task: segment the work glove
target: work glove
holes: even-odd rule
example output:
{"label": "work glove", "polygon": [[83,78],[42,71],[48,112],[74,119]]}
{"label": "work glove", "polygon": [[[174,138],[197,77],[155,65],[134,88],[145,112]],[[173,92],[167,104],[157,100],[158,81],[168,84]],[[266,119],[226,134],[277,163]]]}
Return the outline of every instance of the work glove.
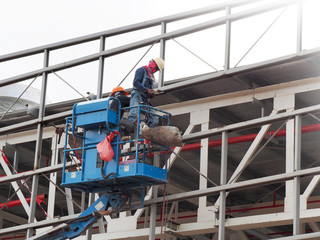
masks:
{"label": "work glove", "polygon": [[155,95],[155,93],[153,89],[148,89],[147,95],[148,93],[148,98],[153,98]]}

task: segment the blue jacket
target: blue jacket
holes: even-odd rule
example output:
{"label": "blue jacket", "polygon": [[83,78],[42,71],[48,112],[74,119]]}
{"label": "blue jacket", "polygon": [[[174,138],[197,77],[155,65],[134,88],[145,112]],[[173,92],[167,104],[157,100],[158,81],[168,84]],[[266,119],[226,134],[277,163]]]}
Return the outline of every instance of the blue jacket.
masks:
{"label": "blue jacket", "polygon": [[146,98],[148,98],[147,94],[148,90],[149,89],[153,89],[153,82],[150,78],[148,74],[146,69],[143,67],[136,69],[135,76],[133,82],[133,89],[132,94],[139,94]]}

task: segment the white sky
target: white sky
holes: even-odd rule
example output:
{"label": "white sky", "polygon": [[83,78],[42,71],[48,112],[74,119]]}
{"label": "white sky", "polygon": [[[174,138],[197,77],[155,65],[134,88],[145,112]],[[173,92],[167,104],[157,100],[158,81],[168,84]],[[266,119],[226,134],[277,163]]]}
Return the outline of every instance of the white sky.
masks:
{"label": "white sky", "polygon": [[[0,2],[1,13],[0,18],[0,55],[48,44],[136,23],[229,1],[223,0],[200,0],[194,1],[180,0],[145,1],[141,0],[4,0]],[[296,32],[296,12],[294,7],[290,6],[247,56],[240,65],[253,63],[293,53],[296,48],[295,44]],[[281,9],[267,14],[233,23],[232,27],[231,58],[231,66],[234,66],[279,14]],[[225,27],[221,26],[209,30],[176,39],[179,42],[219,70],[223,69]],[[202,62],[173,41],[168,41],[166,48],[166,57],[165,80],[169,80],[212,71],[214,70]],[[109,91],[119,83],[146,51],[147,47],[106,60],[104,87],[104,92]],[[303,24],[303,49],[311,49],[320,46],[320,36],[318,24],[320,20],[320,0],[307,0],[305,7],[305,16]],[[85,95],[87,91],[96,92],[97,86],[97,62],[78,68],[57,72],[60,76]],[[23,60],[0,63],[0,80],[34,70],[42,68],[42,56],[35,56]],[[98,42],[92,42],[76,48],[52,52],[50,60],[52,65],[97,52],[99,48]],[[59,101],[81,97],[59,79],[51,74],[49,78],[48,93],[50,100]],[[160,28],[154,28],[147,31],[141,31],[111,39],[106,42],[107,49],[160,34]],[[167,32],[183,27],[187,27],[193,24],[223,16],[224,11],[197,19],[168,24]],[[157,44],[138,66],[145,65],[150,58],[159,56],[159,48]],[[134,70],[121,86],[131,88]],[[41,84],[39,78],[32,86],[40,88]],[[233,11],[239,11],[244,9],[239,7]],[[257,6],[253,4],[249,8]],[[25,85],[31,81],[25,81]]]}

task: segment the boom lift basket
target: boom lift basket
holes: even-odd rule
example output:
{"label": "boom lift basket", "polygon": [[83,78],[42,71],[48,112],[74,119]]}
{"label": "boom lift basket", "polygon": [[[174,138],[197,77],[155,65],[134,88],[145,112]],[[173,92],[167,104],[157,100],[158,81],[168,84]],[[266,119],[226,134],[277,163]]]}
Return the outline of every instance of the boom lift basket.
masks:
{"label": "boom lift basket", "polygon": [[[73,116],[66,119],[66,133],[63,169],[62,186],[81,191],[94,193],[97,192],[129,192],[133,189],[143,189],[148,186],[163,184],[167,183],[167,171],[166,166],[160,168],[150,164],[150,159],[157,151],[163,158],[167,158],[166,153],[171,147],[146,141],[145,139],[140,139],[139,128],[140,123],[135,126],[135,140],[121,141],[119,134],[115,134],[111,145],[114,152],[114,157],[108,162],[102,161],[96,146],[108,136],[112,132],[119,133],[120,111],[130,110],[130,108],[111,110],[110,105],[112,101],[120,101],[112,97],[75,104],[73,108]],[[138,109],[138,123],[142,120],[140,115],[155,114],[164,124],[169,125],[169,120],[170,114],[161,110],[148,106],[136,106]],[[124,148],[130,145],[133,147]]]}

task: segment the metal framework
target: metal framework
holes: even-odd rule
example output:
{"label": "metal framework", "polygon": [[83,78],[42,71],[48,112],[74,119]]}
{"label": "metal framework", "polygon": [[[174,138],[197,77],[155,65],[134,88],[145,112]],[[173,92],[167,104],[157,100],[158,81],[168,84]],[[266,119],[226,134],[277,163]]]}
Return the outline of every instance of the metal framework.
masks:
{"label": "metal framework", "polygon": [[[197,216],[190,217],[190,221],[175,226],[173,221],[164,233],[156,222],[157,214],[157,205],[163,204],[164,198],[158,195],[158,188],[151,188],[145,200],[145,208],[137,210],[132,216],[127,212],[120,213],[119,218],[105,217],[105,221],[101,220],[98,225],[99,233],[93,234],[91,232],[78,239],[153,239],[163,237],[175,239],[184,236],[194,236],[216,232],[214,239],[248,239],[243,231],[247,231],[263,239],[268,239],[266,234],[252,229],[291,224],[293,233],[290,239],[306,239],[320,237],[320,230],[315,222],[320,221],[320,208],[308,209],[308,200],[320,180],[320,167],[301,169],[301,121],[302,116],[320,111],[320,105],[314,105],[295,110],[295,98],[296,94],[320,90],[320,78],[316,77],[263,87],[255,88],[255,98],[259,100],[273,99],[273,110],[270,116],[262,117],[217,128],[209,128],[210,110],[245,103],[252,102],[252,90],[247,90],[161,106],[160,108],[171,113],[175,116],[190,114],[189,125],[183,135],[185,145],[194,140],[201,140],[201,149],[199,153],[200,165],[200,172],[207,177],[209,168],[208,163],[209,137],[220,136],[222,140],[221,149],[220,182],[216,187],[208,187],[207,179],[200,176],[198,190],[167,195],[165,201],[171,204],[169,219],[176,219],[184,214],[178,212],[178,201],[190,201],[198,205]],[[225,63],[223,71],[164,86],[163,75],[160,76],[160,87],[168,92],[216,80],[221,77],[278,64],[312,54],[320,50],[301,51],[302,27],[301,9],[303,4],[302,0],[284,0],[236,13],[231,13],[232,8],[249,4],[258,0],[240,0],[149,21],[27,50],[0,56],[0,63],[41,53],[44,57],[43,68],[0,81],[0,87],[16,83],[42,75],[42,83],[39,113],[36,119],[7,126],[0,128],[0,150],[7,144],[14,145],[26,142],[35,141],[34,167],[32,171],[14,174],[10,172],[3,157],[0,157],[0,163],[7,176],[0,177],[0,184],[12,184],[28,216],[28,222],[23,219],[0,211],[0,236],[10,236],[14,233],[25,232],[28,238],[36,232],[46,231],[47,227],[73,219],[79,215],[75,210],[70,189],[65,189],[69,213],[65,216],[56,217],[54,214],[57,177],[56,173],[62,170],[62,164],[57,163],[64,143],[58,143],[59,136],[54,127],[43,127],[45,123],[64,118],[71,115],[71,110],[46,116],[45,111],[45,103],[48,74],[94,61],[99,61],[98,76],[97,97],[102,98],[104,63],[106,58],[156,43],[160,43],[160,56],[165,58],[166,44],[170,39],[226,24]],[[245,67],[230,70],[230,46],[231,24],[235,21],[295,4],[298,12],[296,48],[297,52],[292,55]],[[226,200],[229,193],[243,189],[268,185],[274,183],[284,183],[286,187],[286,194],[282,209],[277,212],[226,218]],[[286,172],[279,174],[237,182],[242,173],[251,162],[272,124],[279,122],[286,125],[286,156],[285,160]],[[230,133],[241,130],[254,128],[258,126],[262,128],[228,181],[227,175],[228,167],[228,138]],[[100,52],[60,64],[49,65],[51,51],[95,40],[100,40]],[[147,29],[156,26],[161,26],[160,35],[111,49],[106,49],[105,40],[109,37],[142,29]],[[43,174],[50,174],[48,213],[51,219],[37,221],[35,217],[39,178]],[[173,22],[226,9],[226,16],[224,17],[170,32],[166,32],[166,25]],[[40,162],[43,139],[52,139],[52,159],[49,167],[40,167]],[[29,206],[19,187],[18,182],[32,176],[31,202]],[[300,179],[307,176],[313,176],[312,180],[304,193],[300,195]],[[167,163],[169,171],[182,148],[177,146]],[[20,224],[14,227],[1,228],[1,223],[4,218]],[[302,233],[300,226],[308,222],[315,232],[311,234]],[[218,195],[218,200],[212,205],[208,205],[207,196]],[[201,131],[195,132],[196,126],[200,126]],[[98,197],[98,194],[90,196],[91,200]],[[80,208],[85,206],[84,198]],[[228,229],[233,230],[232,234],[228,234]],[[106,221],[108,226],[107,233],[105,229]]]}

